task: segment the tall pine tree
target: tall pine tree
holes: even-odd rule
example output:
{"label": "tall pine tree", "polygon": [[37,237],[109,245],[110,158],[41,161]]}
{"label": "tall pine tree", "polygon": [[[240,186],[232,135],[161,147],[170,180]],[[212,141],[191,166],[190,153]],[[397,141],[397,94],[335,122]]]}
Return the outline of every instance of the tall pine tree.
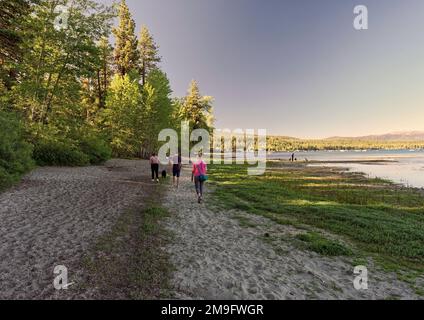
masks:
{"label": "tall pine tree", "polygon": [[117,28],[114,28],[113,32],[116,38],[115,45],[114,57],[117,70],[121,76],[128,74],[132,69],[136,69],[138,64],[139,56],[137,48],[137,38],[135,34],[135,23],[133,19],[130,11],[127,5],[125,0],[122,0],[119,7],[119,24]]}
{"label": "tall pine tree", "polygon": [[190,122],[191,129],[205,129],[211,131],[213,124],[213,107],[212,109],[213,98],[209,96],[201,96],[200,91],[198,84],[195,80],[192,80],[189,87],[188,94],[183,100],[182,105],[180,111],[180,117],[182,120],[186,120]]}
{"label": "tall pine tree", "polygon": [[140,72],[142,80],[142,85],[145,86],[147,77],[150,71],[157,67],[157,63],[161,62],[161,58],[158,53],[158,47],[155,42],[151,34],[146,26],[143,26],[141,30],[139,38],[138,47],[140,58]]}
{"label": "tall pine tree", "polygon": [[99,54],[99,58],[100,62],[99,67],[96,71],[97,79],[97,92],[98,106],[103,109],[105,106],[106,95],[107,89],[111,81],[112,76],[111,63],[112,57],[111,59],[113,49],[109,43],[107,38],[102,38],[98,44]]}

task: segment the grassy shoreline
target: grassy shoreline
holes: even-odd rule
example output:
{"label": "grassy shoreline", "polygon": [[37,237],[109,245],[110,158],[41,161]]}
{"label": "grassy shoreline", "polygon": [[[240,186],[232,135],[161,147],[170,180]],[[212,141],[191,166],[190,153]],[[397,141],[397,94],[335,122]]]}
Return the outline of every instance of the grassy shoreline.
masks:
{"label": "grassy shoreline", "polygon": [[[343,168],[321,167],[309,167],[304,164],[289,164],[282,162],[273,162],[268,164],[268,169],[265,175],[256,177],[247,177],[247,166],[211,165],[211,180],[217,185],[213,198],[223,208],[236,209],[264,216],[280,224],[288,224],[305,229],[309,233],[300,239],[308,246],[314,248],[318,251],[324,248],[323,253],[329,255],[352,251],[356,257],[372,257],[381,266],[387,269],[397,271],[406,270],[415,274],[424,274],[424,196],[421,190],[404,188],[383,179],[370,179],[361,174],[346,172]],[[343,243],[347,243],[348,247],[339,246],[340,243],[328,240],[325,234],[330,234],[339,238]]]}

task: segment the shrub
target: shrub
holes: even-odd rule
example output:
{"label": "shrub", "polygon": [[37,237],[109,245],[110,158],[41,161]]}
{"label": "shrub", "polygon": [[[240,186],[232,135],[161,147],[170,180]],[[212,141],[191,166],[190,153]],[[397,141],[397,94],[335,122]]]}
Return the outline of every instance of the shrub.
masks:
{"label": "shrub", "polygon": [[73,141],[69,140],[59,140],[47,139],[43,138],[36,141],[34,147],[34,158],[39,166],[45,166],[49,165],[56,166],[84,166],[89,164],[90,162],[89,156],[85,154],[75,145]]}
{"label": "shrub", "polygon": [[15,115],[9,112],[0,111],[0,189],[3,189],[18,181],[21,176],[33,168],[34,163],[31,157],[32,153],[32,149],[31,145],[25,142],[23,135],[24,131],[20,122]]}
{"label": "shrub", "polygon": [[99,137],[95,136],[89,136],[80,138],[79,146],[82,152],[88,156],[90,163],[94,165],[103,163],[111,158],[112,154],[112,150],[111,149],[106,142]]}

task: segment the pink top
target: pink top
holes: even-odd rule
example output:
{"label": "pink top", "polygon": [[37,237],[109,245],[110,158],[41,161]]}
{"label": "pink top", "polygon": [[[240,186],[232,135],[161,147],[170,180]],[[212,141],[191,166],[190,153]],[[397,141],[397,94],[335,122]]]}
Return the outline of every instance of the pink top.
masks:
{"label": "pink top", "polygon": [[159,158],[157,156],[153,157],[153,155],[150,159],[150,164],[159,164]]}
{"label": "pink top", "polygon": [[198,177],[202,175],[206,175],[207,173],[207,167],[206,163],[202,160],[200,159],[193,163],[193,171],[192,171],[195,177]]}

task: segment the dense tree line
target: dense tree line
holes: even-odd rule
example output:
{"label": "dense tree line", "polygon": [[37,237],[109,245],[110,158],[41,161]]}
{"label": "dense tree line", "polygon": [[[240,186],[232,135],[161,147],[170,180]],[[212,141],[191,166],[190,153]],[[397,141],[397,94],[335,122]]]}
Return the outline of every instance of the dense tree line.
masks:
{"label": "dense tree line", "polygon": [[351,139],[334,139],[312,140],[305,140],[286,137],[272,137],[268,137],[267,142],[267,147],[270,152],[283,152],[287,151],[290,152],[298,150],[303,151],[335,150],[364,150],[383,149],[390,150],[413,149],[415,150],[420,149],[424,149],[424,141],[393,141],[373,140]]}
{"label": "dense tree line", "polygon": [[[213,125],[212,98],[202,96],[195,81],[191,82],[187,98],[172,98],[172,89],[167,75],[160,67],[159,48],[147,26],[142,26],[137,37],[135,22],[125,0],[116,6],[107,7],[92,0],[0,0],[0,125],[0,134],[3,138],[0,153],[0,177],[16,176],[32,167],[33,159],[40,165],[82,165],[99,163],[110,157],[144,157],[158,149],[157,137],[160,131],[166,128],[178,128],[181,120],[190,120],[192,127],[211,129]],[[57,29],[54,24],[61,17],[60,6],[68,6],[66,24]],[[5,164],[13,161],[22,165],[17,169]],[[113,27],[116,17],[118,24]]]}

